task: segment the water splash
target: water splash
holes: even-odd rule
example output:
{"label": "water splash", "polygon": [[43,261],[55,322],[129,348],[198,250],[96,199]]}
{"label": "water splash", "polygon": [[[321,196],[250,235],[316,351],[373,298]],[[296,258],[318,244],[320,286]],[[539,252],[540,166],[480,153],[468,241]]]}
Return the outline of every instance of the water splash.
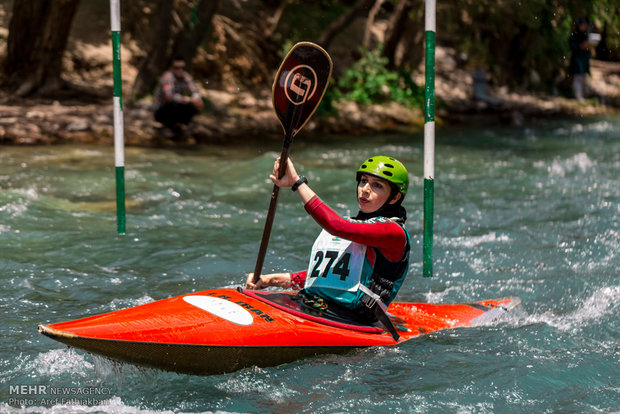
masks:
{"label": "water splash", "polygon": [[539,168],[544,168],[551,176],[565,177],[569,174],[576,172],[584,173],[595,166],[596,162],[591,159],[585,152],[582,152],[565,159],[559,158],[554,159],[550,165],[547,160],[538,161],[534,162],[534,167]]}
{"label": "water splash", "polygon": [[506,235],[498,235],[494,232],[490,232],[490,233],[479,236],[467,236],[451,238],[446,238],[438,237],[438,242],[444,245],[454,247],[461,247],[472,248],[477,246],[481,244],[490,243],[505,242],[509,242],[512,240]]}
{"label": "water splash", "polygon": [[[577,154],[570,158],[565,161],[564,163],[569,171],[573,171],[578,170],[581,172],[585,172],[594,166],[595,162],[591,160],[587,154],[582,152]],[[554,161],[554,166],[556,163]]]}
{"label": "water splash", "polygon": [[39,193],[36,187],[30,186],[31,187],[20,189],[10,190],[4,193],[4,194],[0,200],[0,211],[0,215],[7,214],[9,219],[12,220],[23,215],[28,209],[31,204],[39,198]]}
{"label": "water splash", "polygon": [[619,310],[620,306],[617,299],[620,295],[620,285],[600,288],[584,301],[582,305],[574,311],[565,315],[557,315],[550,311],[546,311],[541,314],[527,315],[519,317],[518,326],[524,326],[534,324],[543,323],[562,331],[568,331],[579,330],[591,323],[595,323],[607,316],[617,314]]}
{"label": "water splash", "polygon": [[137,298],[127,298],[129,299],[122,298],[116,298],[111,301],[108,306],[109,306],[110,310],[114,311],[127,308],[146,304],[154,301],[154,299],[146,294],[141,297]]}
{"label": "water splash", "polygon": [[37,372],[41,375],[53,377],[64,374],[78,375],[82,377],[88,377],[92,372],[93,364],[87,361],[84,355],[78,353],[72,348],[64,348],[51,350],[40,354],[31,362],[29,368]]}

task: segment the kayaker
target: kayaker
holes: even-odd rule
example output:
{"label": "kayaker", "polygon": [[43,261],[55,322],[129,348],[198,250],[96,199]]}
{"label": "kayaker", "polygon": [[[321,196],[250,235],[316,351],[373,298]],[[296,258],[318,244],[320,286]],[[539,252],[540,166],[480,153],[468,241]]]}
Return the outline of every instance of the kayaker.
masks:
{"label": "kayaker", "polygon": [[298,289],[303,289],[302,293],[323,299],[329,303],[335,303],[368,316],[377,315],[380,309],[384,311],[395,297],[405,278],[408,268],[410,245],[409,235],[404,226],[406,219],[406,209],[401,205],[408,188],[408,173],[403,164],[394,158],[386,156],[373,156],[365,161],[357,170],[357,197],[359,212],[354,218],[342,218],[323,202],[310,187],[306,178],[299,175],[290,159],[285,175],[280,179],[276,178],[280,159],[275,162],[271,180],[280,187],[289,187],[300,196],[306,210],[323,229],[313,246],[307,271],[292,273],[277,273],[262,275],[256,284],[252,283],[253,273],[248,274],[246,289],[260,289],[270,286]]}

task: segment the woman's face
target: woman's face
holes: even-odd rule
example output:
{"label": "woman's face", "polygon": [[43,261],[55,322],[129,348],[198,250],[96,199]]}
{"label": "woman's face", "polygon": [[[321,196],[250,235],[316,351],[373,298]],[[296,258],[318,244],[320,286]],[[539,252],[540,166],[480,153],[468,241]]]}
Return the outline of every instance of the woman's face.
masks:
{"label": "woman's face", "polygon": [[[391,193],[391,188],[389,182],[374,176],[366,174],[362,174],[357,189],[357,196],[359,209],[365,213],[371,213],[382,207],[388,199]],[[391,203],[395,203],[400,197],[397,195]]]}

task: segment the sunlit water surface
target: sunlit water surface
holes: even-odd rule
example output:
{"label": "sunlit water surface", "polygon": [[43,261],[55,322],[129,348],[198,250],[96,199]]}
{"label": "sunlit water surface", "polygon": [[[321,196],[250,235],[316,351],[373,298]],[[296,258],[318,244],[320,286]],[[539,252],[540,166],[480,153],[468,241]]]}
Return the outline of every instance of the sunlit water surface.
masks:
{"label": "sunlit water surface", "polygon": [[[355,214],[354,170],[370,154],[393,154],[410,168],[411,186],[406,202],[409,232],[413,235],[413,262],[397,300],[452,303],[515,295],[522,298],[522,305],[513,314],[488,326],[439,332],[409,341],[396,348],[371,348],[339,356],[324,356],[266,369],[251,368],[225,375],[206,377],[182,375],[116,363],[68,348],[37,333],[37,324],[61,321],[116,310],[168,297],[211,288],[239,286],[253,268],[271,191],[268,174],[282,143],[274,139],[186,149],[126,149],[127,235],[116,236],[113,148],[89,146],[0,147],[0,326],[0,412],[132,412],[364,412],[451,412],[617,412],[620,408],[620,252],[620,117],[555,122],[521,128],[493,127],[439,130],[437,144],[434,257],[434,278],[422,278],[422,135],[316,137],[302,132],[292,146],[291,156],[319,195],[342,214]],[[264,270],[302,270],[319,229],[304,211],[296,195],[283,190]],[[75,387],[64,395],[19,394],[15,387],[20,386]],[[79,395],[86,389],[94,389],[97,395]]]}

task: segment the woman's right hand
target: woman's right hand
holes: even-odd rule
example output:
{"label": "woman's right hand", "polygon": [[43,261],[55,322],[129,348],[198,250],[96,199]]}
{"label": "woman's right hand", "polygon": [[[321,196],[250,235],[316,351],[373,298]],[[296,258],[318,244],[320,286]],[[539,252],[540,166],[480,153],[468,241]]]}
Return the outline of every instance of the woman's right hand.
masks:
{"label": "woman's right hand", "polygon": [[289,157],[287,160],[287,168],[283,177],[279,179],[277,178],[278,176],[280,165],[280,157],[274,162],[274,166],[273,171],[270,177],[274,183],[280,187],[290,187],[299,180],[299,174],[297,173],[293,163]]}

